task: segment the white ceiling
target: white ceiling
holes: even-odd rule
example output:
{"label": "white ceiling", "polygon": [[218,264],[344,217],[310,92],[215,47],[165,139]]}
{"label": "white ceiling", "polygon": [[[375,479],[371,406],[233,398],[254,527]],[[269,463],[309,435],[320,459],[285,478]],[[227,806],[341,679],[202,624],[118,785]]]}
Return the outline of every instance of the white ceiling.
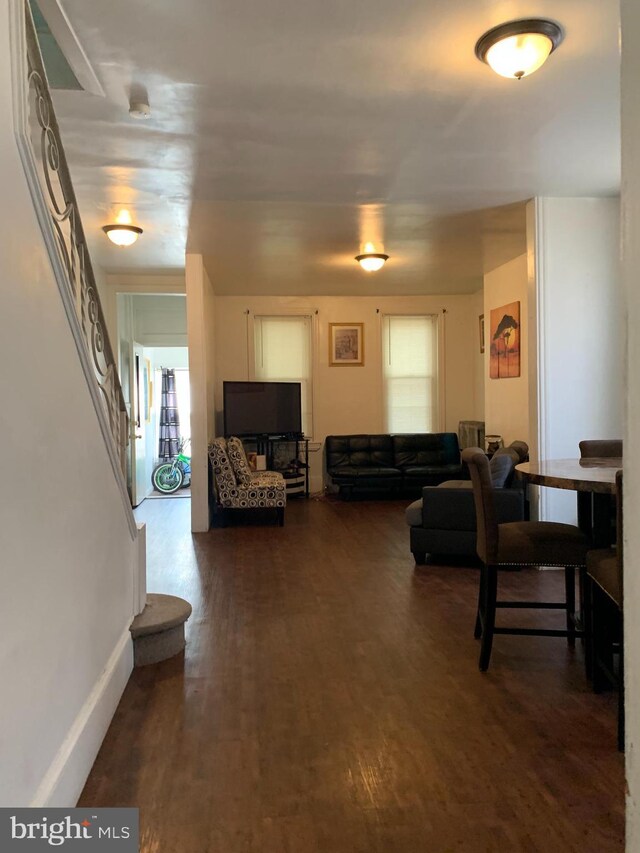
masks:
{"label": "white ceiling", "polygon": [[[95,257],[107,270],[172,271],[183,266],[185,247],[202,254],[219,293],[372,293],[469,292],[480,287],[483,273],[524,250],[523,201],[535,195],[602,195],[619,191],[619,108],[618,3],[614,0],[333,0],[136,0],[115,0],[102,4],[64,0],[65,9],[106,93],[106,99],[80,92],[55,94],[65,146]],[[565,41],[538,73],[518,82],[500,78],[473,56],[474,43],[485,30],[506,20],[536,15],[554,18],[566,29]],[[99,230],[124,203],[146,232],[134,247],[124,250],[111,247]],[[364,274],[352,258],[365,240],[381,241],[392,259],[378,275]],[[140,123],[127,115],[131,84],[147,87],[153,118]]]}

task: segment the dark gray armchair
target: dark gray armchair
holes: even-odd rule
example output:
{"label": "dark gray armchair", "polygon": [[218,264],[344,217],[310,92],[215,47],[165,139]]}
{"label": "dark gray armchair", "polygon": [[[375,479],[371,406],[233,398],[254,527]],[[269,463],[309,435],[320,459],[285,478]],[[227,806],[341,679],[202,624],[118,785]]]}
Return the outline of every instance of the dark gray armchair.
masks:
{"label": "dark gray armchair", "polygon": [[[435,487],[424,487],[421,499],[412,503],[406,510],[406,521],[410,528],[410,549],[417,564],[424,564],[427,554],[461,557],[476,557],[476,516],[471,480],[449,480]],[[492,481],[495,491],[495,505],[499,523],[525,520],[525,501],[523,488],[514,475],[514,466],[528,457],[528,446],[523,442],[518,441],[495,452],[490,463]]]}

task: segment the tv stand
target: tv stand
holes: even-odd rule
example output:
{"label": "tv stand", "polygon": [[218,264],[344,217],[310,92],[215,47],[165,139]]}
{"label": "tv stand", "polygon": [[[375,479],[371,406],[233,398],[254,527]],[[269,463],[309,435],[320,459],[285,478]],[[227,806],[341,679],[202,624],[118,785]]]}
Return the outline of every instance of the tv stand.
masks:
{"label": "tv stand", "polygon": [[293,436],[283,435],[275,436],[263,435],[254,437],[258,454],[266,455],[267,469],[281,472],[287,484],[287,497],[296,495],[309,497],[309,439],[303,436]]}

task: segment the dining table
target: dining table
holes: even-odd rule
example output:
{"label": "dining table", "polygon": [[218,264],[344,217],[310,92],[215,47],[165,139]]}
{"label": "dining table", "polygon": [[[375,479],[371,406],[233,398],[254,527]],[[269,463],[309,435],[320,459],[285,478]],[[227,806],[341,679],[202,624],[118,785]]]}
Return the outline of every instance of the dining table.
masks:
{"label": "dining table", "polygon": [[577,505],[578,525],[589,538],[595,548],[607,547],[612,544],[613,518],[615,503],[612,499],[616,490],[616,472],[622,468],[622,458],[604,457],[584,458],[552,459],[521,463],[515,466],[518,476],[526,482],[535,485],[574,491],[577,493]]}

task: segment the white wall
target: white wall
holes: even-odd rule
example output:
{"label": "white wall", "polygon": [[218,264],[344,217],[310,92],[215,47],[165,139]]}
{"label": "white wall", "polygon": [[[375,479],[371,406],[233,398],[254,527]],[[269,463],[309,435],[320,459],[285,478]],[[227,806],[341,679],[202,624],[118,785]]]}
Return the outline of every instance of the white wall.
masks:
{"label": "white wall", "polygon": [[[148,351],[152,364],[154,370],[161,370],[162,368],[173,369],[188,369],[189,363],[188,347],[151,347]],[[161,393],[159,388],[158,393]]]}
{"label": "white wall", "polygon": [[[248,336],[250,314],[274,314],[298,311],[315,317],[315,342],[313,388],[314,420],[313,440],[321,443],[328,434],[370,433],[385,432],[382,377],[381,314],[440,313],[446,308],[444,323],[445,383],[443,429],[456,432],[460,419],[473,419],[475,415],[475,374],[473,368],[475,353],[479,346],[477,308],[473,296],[375,297],[238,297],[222,296],[216,298],[216,398],[221,408],[223,380],[246,380],[250,378],[248,358]],[[360,367],[330,367],[328,363],[328,325],[332,322],[364,322],[365,364]],[[311,488],[316,491],[322,487],[322,453],[311,456]],[[218,435],[222,433],[222,419],[219,412],[217,420]]]}
{"label": "white wall", "polygon": [[[117,335],[118,295],[123,294],[167,295],[178,294],[185,294],[186,290],[184,274],[176,274],[108,273],[100,277],[100,293],[107,324],[111,338],[114,339]],[[179,341],[177,345],[185,345],[185,341]]]}
{"label": "white wall", "polygon": [[638,271],[640,267],[640,151],[638,147],[640,136],[640,104],[637,93],[640,76],[640,6],[636,0],[622,0],[622,225],[623,275],[627,316],[621,335],[626,331],[628,337],[626,378],[627,394],[625,438],[626,447],[632,450],[625,457],[624,502],[625,506],[624,553],[625,662],[626,720],[627,831],[626,848],[630,853],[640,850],[640,770],[638,733],[640,729],[640,621],[634,616],[640,610],[640,527],[637,523],[640,513],[640,466],[633,450],[640,426],[640,290],[638,286]]}
{"label": "white wall", "polygon": [[[582,439],[621,438],[623,428],[623,313],[619,250],[619,200],[615,198],[541,198],[535,202],[536,279],[537,283],[537,360],[530,368],[537,384],[537,424],[531,412],[531,431],[538,430],[538,450],[541,458],[574,458],[579,454],[578,443]],[[576,523],[575,493],[549,489],[540,489],[540,518]]]}
{"label": "white wall", "polygon": [[[484,290],[480,290],[471,296],[472,311],[476,318],[476,345],[474,349],[473,369],[474,371],[474,400],[473,419],[481,421],[485,421],[485,388],[486,384],[485,369],[485,354],[481,353],[480,348],[480,333],[479,320],[480,316],[484,314]],[[485,328],[485,345],[487,332]]]}
{"label": "white wall", "polygon": [[214,342],[215,328],[215,304],[213,288],[206,271],[201,254],[187,254],[185,270],[187,297],[187,314],[189,349],[189,366],[191,393],[191,449],[192,453],[191,506],[192,532],[203,532],[208,530],[210,521],[209,494],[209,471],[207,449],[209,441],[215,437],[215,349]]}
{"label": "white wall", "polygon": [[30,199],[11,124],[11,81],[7,0],[0,0],[0,112],[6,117],[0,128],[0,178],[4,201],[0,234],[0,315],[3,321],[0,339],[0,429],[7,459],[14,459],[10,487],[4,493],[0,518],[0,621],[3,639],[0,645],[0,801],[1,806],[74,805],[133,664],[128,630],[133,614],[133,575],[137,556],[117,486]]}
{"label": "white wall", "polygon": [[180,294],[154,295],[148,294],[132,294],[130,297],[133,310],[134,340],[146,347],[187,346],[186,296]]}
{"label": "white wall", "polygon": [[[529,443],[530,422],[529,413],[529,381],[528,342],[529,328],[527,320],[528,303],[527,258],[524,254],[484,275],[485,347],[484,362],[485,434],[501,434],[506,445],[515,440],[523,440]],[[510,303],[520,301],[520,377],[490,379],[489,372],[491,341],[491,311]]]}

